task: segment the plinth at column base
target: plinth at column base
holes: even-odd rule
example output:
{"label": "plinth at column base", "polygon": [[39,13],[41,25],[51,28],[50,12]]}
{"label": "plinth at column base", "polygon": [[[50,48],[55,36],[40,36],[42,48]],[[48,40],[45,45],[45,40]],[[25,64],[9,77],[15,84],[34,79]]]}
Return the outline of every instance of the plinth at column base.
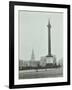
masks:
{"label": "plinth at column base", "polygon": [[50,65],[48,66],[52,65],[56,65],[56,57],[51,55],[52,56],[47,56],[41,57],[40,62],[41,67],[42,66],[45,66],[48,65],[46,66]]}

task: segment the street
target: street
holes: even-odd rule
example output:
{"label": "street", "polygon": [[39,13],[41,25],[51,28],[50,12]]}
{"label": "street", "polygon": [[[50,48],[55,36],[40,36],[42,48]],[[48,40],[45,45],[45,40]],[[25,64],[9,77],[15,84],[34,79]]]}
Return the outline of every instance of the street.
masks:
{"label": "street", "polygon": [[32,70],[25,70],[19,71],[19,79],[25,79],[38,78],[44,78],[48,77],[46,78],[53,77],[62,77],[63,75],[63,68],[54,68],[52,69],[46,69]]}

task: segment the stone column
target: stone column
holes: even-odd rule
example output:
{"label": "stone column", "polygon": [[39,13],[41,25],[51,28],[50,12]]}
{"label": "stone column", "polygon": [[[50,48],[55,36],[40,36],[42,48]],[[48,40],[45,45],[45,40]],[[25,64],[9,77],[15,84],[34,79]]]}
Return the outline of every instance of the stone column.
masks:
{"label": "stone column", "polygon": [[51,56],[51,30],[50,32],[51,27],[50,20],[48,22],[47,28],[48,26],[48,56]]}

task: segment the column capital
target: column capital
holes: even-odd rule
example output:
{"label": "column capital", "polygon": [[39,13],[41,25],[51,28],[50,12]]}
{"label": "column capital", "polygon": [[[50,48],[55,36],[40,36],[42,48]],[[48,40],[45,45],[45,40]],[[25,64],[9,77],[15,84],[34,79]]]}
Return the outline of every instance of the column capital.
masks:
{"label": "column capital", "polygon": [[47,27],[50,29],[51,27],[50,21],[49,19]]}

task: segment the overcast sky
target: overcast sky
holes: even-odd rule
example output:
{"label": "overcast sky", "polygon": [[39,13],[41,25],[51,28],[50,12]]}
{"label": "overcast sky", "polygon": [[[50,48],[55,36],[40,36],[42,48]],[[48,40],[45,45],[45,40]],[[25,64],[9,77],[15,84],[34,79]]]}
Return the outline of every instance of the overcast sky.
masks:
{"label": "overcast sky", "polygon": [[54,13],[50,12],[39,12],[23,11],[19,11],[19,26],[18,24],[19,28],[19,59],[24,60],[29,60],[31,59],[32,49],[34,50],[35,58],[36,60],[40,60],[40,57],[45,56],[48,54],[48,27],[47,29],[48,20],[50,20],[51,26],[51,49],[52,55],[56,55],[57,59],[58,60],[62,58],[63,56],[63,13],[58,13],[54,12],[56,13],[52,12]]}

